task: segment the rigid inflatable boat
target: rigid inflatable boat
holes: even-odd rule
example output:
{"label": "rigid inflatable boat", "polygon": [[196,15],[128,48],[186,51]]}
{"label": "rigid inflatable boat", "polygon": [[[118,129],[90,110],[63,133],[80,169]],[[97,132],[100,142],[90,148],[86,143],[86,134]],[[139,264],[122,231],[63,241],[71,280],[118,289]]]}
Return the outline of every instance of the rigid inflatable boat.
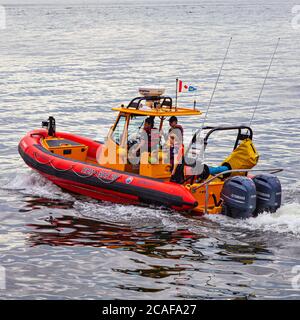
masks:
{"label": "rigid inflatable boat", "polygon": [[[118,112],[117,118],[103,143],[74,134],[56,131],[55,119],[51,117],[42,123],[43,128],[31,131],[19,142],[19,153],[27,165],[57,185],[66,190],[100,200],[126,204],[148,204],[161,206],[180,211],[191,211],[201,214],[208,213],[213,214],[222,213],[232,217],[243,218],[254,216],[265,211],[274,212],[281,206],[281,188],[280,181],[274,174],[282,169],[255,169],[259,156],[253,144],[253,133],[251,128],[246,126],[216,127],[204,127],[205,137],[200,139],[200,147],[205,151],[210,136],[217,131],[236,131],[237,135],[233,150],[227,158],[214,167],[207,164],[192,150],[197,150],[197,133],[193,137],[188,147],[181,146],[172,161],[166,156],[170,148],[170,134],[166,137],[162,134],[166,120],[171,117],[194,117],[202,114],[195,108],[180,108],[174,105],[171,97],[163,95],[163,90],[141,89],[141,96],[134,98],[129,104],[112,109]],[[147,119],[151,119],[150,137],[152,137],[152,129],[158,129],[156,150],[136,148],[141,142],[140,134]],[[135,149],[135,161],[131,161],[130,154],[131,149]]]}

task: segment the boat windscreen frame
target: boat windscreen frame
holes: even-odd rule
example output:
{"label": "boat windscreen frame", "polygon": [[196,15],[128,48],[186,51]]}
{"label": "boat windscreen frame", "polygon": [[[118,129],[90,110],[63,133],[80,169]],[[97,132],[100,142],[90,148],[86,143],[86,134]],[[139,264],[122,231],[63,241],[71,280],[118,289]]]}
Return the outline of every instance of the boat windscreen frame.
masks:
{"label": "boat windscreen frame", "polygon": [[[109,133],[108,138],[112,140],[117,146],[121,147],[124,145],[124,141],[126,141],[127,140],[125,136],[127,135],[128,130],[129,118],[128,114],[123,113],[119,113],[114,124],[111,129]],[[122,136],[118,144],[113,137],[113,136],[121,118],[122,117],[126,118],[125,119],[125,121],[123,129]]]}

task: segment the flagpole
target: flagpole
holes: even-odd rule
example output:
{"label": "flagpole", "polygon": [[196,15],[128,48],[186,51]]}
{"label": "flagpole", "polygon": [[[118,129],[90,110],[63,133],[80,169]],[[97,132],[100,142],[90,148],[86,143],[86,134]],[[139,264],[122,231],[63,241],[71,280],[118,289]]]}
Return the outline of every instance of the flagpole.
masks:
{"label": "flagpole", "polygon": [[178,78],[176,78],[176,89],[175,104],[175,111],[177,111],[177,105],[178,91]]}

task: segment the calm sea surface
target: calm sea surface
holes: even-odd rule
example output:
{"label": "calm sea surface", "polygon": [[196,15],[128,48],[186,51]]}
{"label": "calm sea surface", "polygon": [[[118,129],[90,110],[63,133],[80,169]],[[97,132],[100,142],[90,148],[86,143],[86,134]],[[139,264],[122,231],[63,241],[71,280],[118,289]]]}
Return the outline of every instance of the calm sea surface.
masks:
{"label": "calm sea surface", "polygon": [[[231,1],[224,1],[130,2],[93,5],[6,6],[7,28],[0,31],[0,254],[1,275],[6,275],[5,287],[0,280],[0,299],[239,299],[300,299],[300,285],[295,277],[300,269],[300,177],[299,160],[300,148],[300,28],[291,23],[298,20],[292,12],[294,1]],[[248,124],[278,38],[282,38],[253,123],[255,145],[261,154],[260,167],[282,167],[286,170],[280,176],[284,191],[284,206],[274,215],[267,214],[245,221],[238,221],[221,216],[199,218],[159,209],[102,203],[64,192],[26,167],[17,152],[18,141],[28,131],[39,126],[50,115],[56,117],[58,129],[99,139],[104,138],[116,115],[109,109],[136,96],[138,86],[159,85],[166,88],[166,93],[174,96],[175,78],[178,77],[198,87],[197,95],[184,95],[179,98],[179,103],[191,106],[196,97],[199,109],[206,109],[231,35],[232,42],[220,81],[208,117],[207,125]],[[229,151],[227,137],[217,135],[210,146],[211,158],[220,162]],[[181,121],[187,132],[200,127],[202,118]]]}

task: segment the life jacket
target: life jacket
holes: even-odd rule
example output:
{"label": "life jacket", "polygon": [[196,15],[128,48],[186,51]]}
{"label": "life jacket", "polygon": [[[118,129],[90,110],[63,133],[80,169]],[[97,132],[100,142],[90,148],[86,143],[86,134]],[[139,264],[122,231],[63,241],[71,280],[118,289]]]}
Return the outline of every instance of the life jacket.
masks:
{"label": "life jacket", "polygon": [[[172,152],[175,150],[172,147],[176,148],[176,153],[180,154],[182,150],[181,149],[183,145],[183,130],[182,126],[178,125],[174,126],[176,127],[171,127],[169,130],[169,139],[171,139],[170,137],[175,135],[177,137],[174,137],[173,146],[170,144]],[[170,143],[170,140],[169,141]]]}
{"label": "life jacket", "polygon": [[144,129],[145,134],[146,132],[148,143],[148,152],[150,152],[154,150],[158,147],[159,144],[160,136],[159,132],[157,128],[153,128],[146,130]]}

